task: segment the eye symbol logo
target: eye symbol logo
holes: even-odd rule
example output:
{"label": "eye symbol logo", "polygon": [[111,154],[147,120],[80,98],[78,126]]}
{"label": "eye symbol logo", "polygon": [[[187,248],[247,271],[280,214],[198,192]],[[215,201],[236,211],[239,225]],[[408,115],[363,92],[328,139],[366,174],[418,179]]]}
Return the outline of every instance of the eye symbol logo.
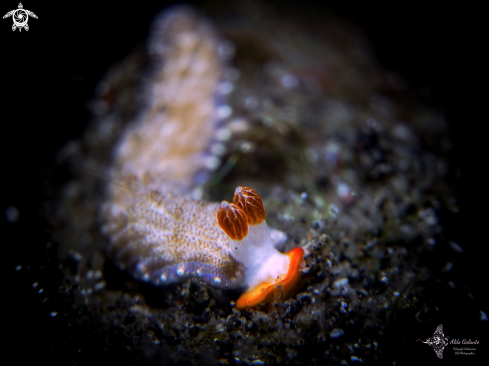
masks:
{"label": "eye symbol logo", "polygon": [[29,27],[27,23],[29,18],[29,16],[33,17],[37,19],[39,17],[32,12],[23,8],[23,4],[19,3],[18,8],[11,11],[4,15],[3,18],[4,19],[11,16],[13,19],[13,23],[12,30],[14,31],[18,28],[20,33],[23,27],[27,32],[29,29]]}
{"label": "eye symbol logo", "polygon": [[[435,352],[438,357],[438,358],[442,359],[443,357],[443,353],[444,347],[445,347],[449,344],[448,339],[444,336],[443,331],[443,325],[439,325],[436,329],[433,336],[429,338],[425,341],[421,341],[433,347]],[[419,341],[420,339],[416,340]]]}

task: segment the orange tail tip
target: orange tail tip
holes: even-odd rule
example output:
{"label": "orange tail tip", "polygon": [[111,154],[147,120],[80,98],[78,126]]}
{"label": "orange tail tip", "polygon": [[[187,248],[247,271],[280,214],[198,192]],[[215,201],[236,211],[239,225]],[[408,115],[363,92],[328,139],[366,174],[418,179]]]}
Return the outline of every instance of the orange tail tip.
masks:
{"label": "orange tail tip", "polygon": [[269,303],[274,300],[279,291],[281,291],[284,299],[285,299],[293,295],[297,288],[300,278],[300,269],[304,256],[304,250],[299,247],[293,249],[287,253],[290,259],[290,264],[288,272],[283,280],[277,282],[272,284],[268,283],[264,283],[254,288],[249,289],[236,301],[236,308],[240,310],[257,306],[258,304]]}

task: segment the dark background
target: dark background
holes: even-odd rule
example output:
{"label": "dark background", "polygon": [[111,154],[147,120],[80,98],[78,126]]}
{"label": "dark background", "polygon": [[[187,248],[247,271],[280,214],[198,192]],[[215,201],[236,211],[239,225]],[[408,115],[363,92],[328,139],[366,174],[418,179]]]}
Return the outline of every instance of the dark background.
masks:
{"label": "dark background", "polygon": [[[125,56],[146,38],[151,20],[160,9],[177,2],[114,1],[84,2],[41,2],[23,1],[24,8],[33,11],[40,19],[29,18],[30,31],[12,32],[12,18],[0,21],[1,123],[2,191],[0,209],[2,215],[6,207],[14,206],[20,211],[20,219],[14,224],[7,224],[2,242],[2,277],[4,281],[2,304],[5,323],[11,325],[4,333],[10,340],[5,349],[6,354],[16,354],[18,360],[47,360],[53,364],[69,364],[78,346],[91,346],[90,332],[79,330],[80,344],[61,347],[66,329],[62,319],[49,317],[49,310],[38,303],[44,297],[31,287],[32,282],[59,281],[54,265],[46,265],[46,244],[49,240],[45,221],[40,218],[44,196],[43,185],[48,176],[54,155],[68,140],[80,137],[89,117],[86,107],[87,102],[93,95],[96,83],[101,80],[108,67]],[[419,102],[435,107],[444,114],[449,123],[454,143],[449,181],[456,191],[460,208],[464,207],[460,178],[462,142],[460,137],[467,124],[460,116],[458,81],[462,73],[455,57],[463,42],[459,12],[446,6],[416,6],[409,3],[372,4],[368,2],[333,2],[326,5],[319,1],[291,2],[311,7],[317,12],[330,11],[344,17],[363,29],[382,65],[388,70],[396,71],[406,79]],[[481,260],[474,254],[471,274],[475,281],[487,276]],[[17,7],[17,1],[2,1],[0,12],[2,16]],[[415,337],[426,339],[435,331],[431,328]],[[454,240],[462,240],[460,232],[454,232]],[[469,330],[464,330],[464,336],[476,338]],[[17,265],[33,270],[14,271]],[[90,362],[78,355],[78,362]],[[477,250],[477,246],[467,244],[467,248]],[[425,344],[426,354],[433,351]],[[450,333],[447,323],[445,333]],[[458,324],[459,331],[465,324]]]}
{"label": "dark background", "polygon": [[[2,112],[2,149],[4,180],[9,193],[2,204],[19,206],[24,215],[33,208],[32,201],[38,199],[40,185],[33,182],[40,177],[40,168],[50,162],[54,154],[67,140],[79,137],[89,117],[86,107],[87,101],[93,96],[95,84],[101,80],[108,67],[121,59],[146,39],[150,22],[156,13],[164,7],[179,2],[159,1],[122,1],[85,2],[76,5],[61,1],[45,3],[31,1],[23,3],[25,9],[33,11],[40,19],[29,18],[30,31],[12,32],[12,18],[3,19],[0,23],[2,90],[1,100]],[[462,126],[456,115],[459,104],[456,98],[460,95],[455,86],[462,72],[455,59],[464,40],[459,14],[449,7],[384,5],[344,1],[330,3],[327,7],[319,1],[288,1],[310,7],[316,12],[329,10],[350,20],[363,30],[372,44],[377,57],[387,70],[396,71],[406,79],[420,102],[437,107],[447,117],[455,144],[452,157],[457,158],[461,149],[459,139]],[[16,1],[2,3],[2,14],[17,7]],[[454,160],[459,167],[460,160]]]}

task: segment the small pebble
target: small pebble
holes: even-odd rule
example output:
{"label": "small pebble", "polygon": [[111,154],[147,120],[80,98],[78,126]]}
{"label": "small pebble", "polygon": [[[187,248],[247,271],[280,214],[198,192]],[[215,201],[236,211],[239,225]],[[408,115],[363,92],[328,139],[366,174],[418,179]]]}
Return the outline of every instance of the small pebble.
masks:
{"label": "small pebble", "polygon": [[330,333],[330,337],[333,338],[337,338],[344,335],[344,331],[342,329],[337,328],[333,329]]}
{"label": "small pebble", "polygon": [[17,208],[13,206],[10,206],[5,209],[4,214],[7,222],[11,223],[15,223],[18,221],[20,214]]}
{"label": "small pebble", "polygon": [[479,311],[481,316],[480,315],[480,320],[483,321],[488,321],[488,317],[487,316],[483,311]]}
{"label": "small pebble", "polygon": [[106,282],[104,281],[103,281],[96,283],[93,287],[93,291],[98,291],[104,288],[106,284]]}
{"label": "small pebble", "polygon": [[459,253],[463,253],[464,251],[462,247],[458,244],[452,241],[449,241],[449,243],[451,247],[455,252]]}
{"label": "small pebble", "polygon": [[348,278],[345,277],[337,280],[333,283],[333,287],[338,288],[347,285],[349,282]]}
{"label": "small pebble", "polygon": [[447,262],[445,266],[444,267],[441,272],[449,272],[453,267],[453,263],[451,262]]}

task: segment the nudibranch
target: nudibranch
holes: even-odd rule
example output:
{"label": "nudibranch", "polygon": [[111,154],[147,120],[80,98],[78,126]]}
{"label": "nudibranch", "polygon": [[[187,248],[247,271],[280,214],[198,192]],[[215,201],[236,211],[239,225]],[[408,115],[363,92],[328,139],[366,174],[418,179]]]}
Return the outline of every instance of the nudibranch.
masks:
{"label": "nudibranch", "polygon": [[127,195],[126,210],[115,215],[111,224],[104,228],[111,238],[111,256],[123,267],[131,271],[136,277],[159,285],[179,282],[190,277],[197,277],[214,287],[228,289],[247,289],[235,304],[238,309],[250,308],[259,304],[284,299],[292,295],[299,282],[304,253],[303,248],[296,248],[284,254],[275,248],[284,243],[286,237],[284,233],[268,227],[265,220],[265,211],[260,197],[255,190],[245,187],[236,187],[233,203],[224,201],[220,204],[197,201],[190,197],[175,195],[167,191],[142,191]]}
{"label": "nudibranch", "polygon": [[242,309],[290,296],[298,283],[304,250],[297,248],[284,255],[275,248],[285,242],[286,234],[266,226],[264,208],[260,196],[252,189],[240,186],[236,189],[233,202],[211,203],[200,201],[192,193],[196,184],[201,184],[208,170],[216,167],[211,146],[216,143],[216,131],[223,125],[218,85],[224,76],[220,42],[210,25],[187,8],[160,15],[155,21],[148,49],[152,69],[141,92],[146,101],[140,109],[135,119],[127,125],[113,153],[113,165],[108,173],[118,181],[108,185],[106,201],[101,210],[103,229],[109,240],[108,254],[118,264],[139,279],[161,285],[179,282],[190,277],[197,277],[214,287],[229,289],[247,289],[237,302],[235,307]]}
{"label": "nudibranch", "polygon": [[300,277],[300,269],[303,262],[304,252],[302,248],[294,248],[286,254],[279,252],[274,245],[271,232],[266,223],[266,213],[261,198],[254,189],[246,187],[236,187],[233,203],[223,201],[220,206],[217,215],[219,226],[229,236],[231,253],[234,258],[245,265],[245,282],[248,287],[246,291],[236,302],[236,308],[241,309],[255,306],[260,303],[268,303],[275,299],[283,299],[290,296],[297,287]]}

